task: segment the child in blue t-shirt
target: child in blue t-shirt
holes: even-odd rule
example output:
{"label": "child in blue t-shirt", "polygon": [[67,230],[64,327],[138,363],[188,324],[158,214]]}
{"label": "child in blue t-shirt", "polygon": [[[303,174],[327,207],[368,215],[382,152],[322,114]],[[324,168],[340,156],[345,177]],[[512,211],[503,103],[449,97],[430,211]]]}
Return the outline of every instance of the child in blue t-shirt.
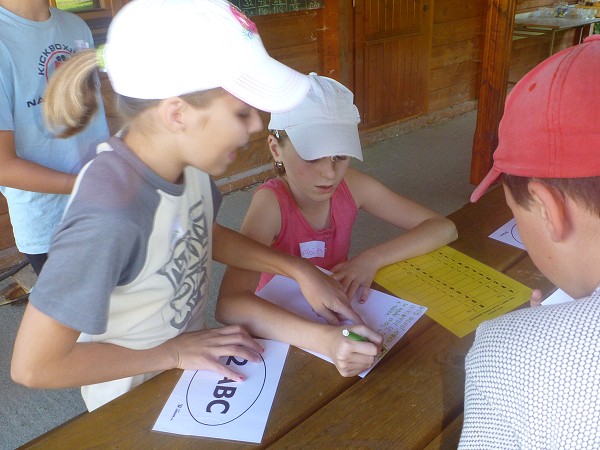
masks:
{"label": "child in blue t-shirt", "polygon": [[[57,69],[76,52],[94,46],[91,33],[84,21],[74,14],[48,7],[48,0],[0,0],[0,191],[7,199],[14,237],[18,250],[27,256],[34,270],[39,273],[46,259],[51,237],[64,212],[76,175],[84,164],[95,155],[96,146],[109,136],[103,107],[100,101],[88,128],[78,135],[63,139],[56,138],[47,129],[41,116],[47,82]],[[94,82],[98,85],[99,81],[96,76]],[[98,88],[95,95],[100,95]]]}

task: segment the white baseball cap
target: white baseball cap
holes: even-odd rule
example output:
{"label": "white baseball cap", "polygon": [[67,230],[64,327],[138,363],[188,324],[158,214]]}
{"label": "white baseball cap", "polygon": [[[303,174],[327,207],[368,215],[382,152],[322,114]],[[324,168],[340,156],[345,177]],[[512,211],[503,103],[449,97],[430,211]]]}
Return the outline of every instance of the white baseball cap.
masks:
{"label": "white baseball cap", "polygon": [[310,90],[301,103],[295,108],[285,112],[275,112],[271,114],[271,118],[268,128],[274,130],[282,130],[286,132],[300,157],[305,160],[313,160],[325,157],[342,155],[351,156],[363,161],[362,151],[357,126],[360,122],[360,116],[357,108],[353,102],[353,93],[342,84],[330,78],[319,76],[315,73],[310,73],[308,77],[310,81]]}
{"label": "white baseball cap", "polygon": [[105,69],[109,77],[113,88],[118,94],[139,99],[161,99],[221,87],[239,99],[258,109],[270,112],[290,110],[300,102],[309,88],[307,77],[271,58],[265,50],[255,25],[235,6],[224,0],[136,0],[128,3],[120,10],[110,24],[103,56]]}

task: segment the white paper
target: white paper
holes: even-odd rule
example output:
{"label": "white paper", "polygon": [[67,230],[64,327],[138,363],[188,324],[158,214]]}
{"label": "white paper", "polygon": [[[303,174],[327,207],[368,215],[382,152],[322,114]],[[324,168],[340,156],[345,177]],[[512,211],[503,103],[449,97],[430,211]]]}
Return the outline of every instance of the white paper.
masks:
{"label": "white paper", "polygon": [[575,300],[561,289],[557,289],[556,291],[540,303],[545,306],[550,305],[559,304]]}
{"label": "white paper", "polygon": [[[493,233],[489,237],[519,248],[526,250],[526,249],[521,239],[517,229],[515,219],[513,218],[508,222]],[[564,303],[574,299],[558,288],[556,291],[542,302],[542,305],[548,305]]]}
{"label": "white paper", "polygon": [[525,250],[526,250],[524,245],[519,234],[514,217],[508,222],[493,233],[489,237],[519,248]]}
{"label": "white paper", "polygon": [[[425,312],[427,308],[372,289],[365,303],[358,303],[358,294],[352,302],[352,308],[361,316],[368,327],[378,332],[384,338],[383,345],[384,349],[377,358],[373,366],[359,375],[363,377],[378,363],[385,354],[410,328]],[[309,320],[316,322],[326,323],[325,319],[315,313],[301,292],[300,288],[295,280],[277,274],[259,291],[257,295]],[[323,359],[332,362],[330,358],[318,353],[305,350]]]}
{"label": "white paper", "polygon": [[289,348],[288,344],[275,341],[256,339],[264,349],[261,362],[256,363],[224,357],[221,362],[230,366],[237,372],[245,375],[246,379],[242,382],[235,382],[211,371],[199,371],[187,370],[183,373],[155,423],[153,430],[184,435],[199,436],[257,443],[261,441]]}

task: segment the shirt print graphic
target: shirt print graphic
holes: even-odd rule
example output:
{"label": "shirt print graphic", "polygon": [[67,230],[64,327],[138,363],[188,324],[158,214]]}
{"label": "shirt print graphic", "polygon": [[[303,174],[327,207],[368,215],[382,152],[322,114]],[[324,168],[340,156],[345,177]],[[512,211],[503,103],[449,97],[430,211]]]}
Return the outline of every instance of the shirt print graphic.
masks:
{"label": "shirt print graphic", "polygon": [[178,329],[184,329],[192,316],[194,309],[200,300],[208,294],[208,255],[209,233],[207,218],[204,211],[204,198],[190,208],[188,213],[189,219],[188,230],[175,242],[169,262],[158,273],[167,277],[175,292],[174,296],[170,303],[171,308],[175,311],[175,315],[171,320],[171,325]]}
{"label": "shirt print graphic", "polygon": [[[77,49],[74,46],[66,44],[56,43],[51,45],[50,45],[43,50],[39,57],[37,67],[38,75],[44,76],[47,81],[55,71],[75,53]],[[82,44],[81,41],[77,41],[77,46],[85,47],[85,44]]]}

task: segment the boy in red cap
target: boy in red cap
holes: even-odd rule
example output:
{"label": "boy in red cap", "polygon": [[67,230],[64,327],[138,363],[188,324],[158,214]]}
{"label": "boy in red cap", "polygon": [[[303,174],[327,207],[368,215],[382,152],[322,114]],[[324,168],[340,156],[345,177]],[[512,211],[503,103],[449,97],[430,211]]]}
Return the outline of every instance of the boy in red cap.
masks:
{"label": "boy in red cap", "polygon": [[600,35],[590,37],[582,44],[565,50],[542,62],[517,84],[507,99],[504,116],[499,126],[499,145],[494,155],[494,166],[470,199],[475,202],[495,180],[500,179],[503,185],[507,203],[513,212],[520,234],[533,261],[549,280],[579,301],[519,310],[484,323],[478,328],[475,341],[466,359],[466,386],[464,424],[459,448],[474,448],[544,448],[600,448],[600,130],[596,113],[600,100],[597,76],[600,71]]}

